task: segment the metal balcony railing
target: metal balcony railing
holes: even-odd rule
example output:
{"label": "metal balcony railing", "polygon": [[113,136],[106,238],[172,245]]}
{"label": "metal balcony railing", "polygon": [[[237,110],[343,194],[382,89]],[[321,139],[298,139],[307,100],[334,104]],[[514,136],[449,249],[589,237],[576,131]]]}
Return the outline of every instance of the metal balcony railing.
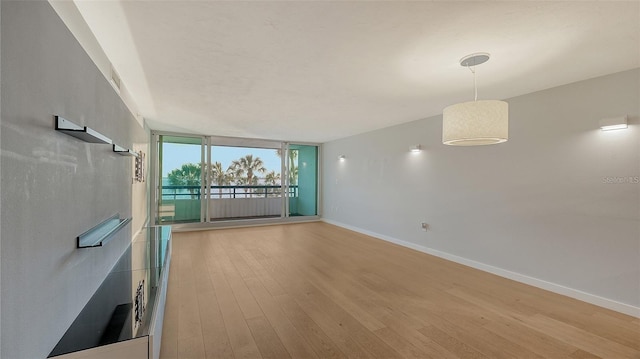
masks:
{"label": "metal balcony railing", "polygon": [[[247,198],[257,198],[282,197],[282,188],[278,185],[226,185],[224,186],[210,186],[211,190],[211,199],[226,198],[226,199]],[[205,197],[201,192],[201,186],[162,186],[161,198],[164,200],[188,199],[199,200]],[[298,197],[298,185],[293,186],[289,186],[289,197]]]}

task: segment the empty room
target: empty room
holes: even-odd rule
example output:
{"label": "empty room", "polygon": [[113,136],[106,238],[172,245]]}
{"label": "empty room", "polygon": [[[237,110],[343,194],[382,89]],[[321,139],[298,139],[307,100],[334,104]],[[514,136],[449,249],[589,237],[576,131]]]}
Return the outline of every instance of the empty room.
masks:
{"label": "empty room", "polygon": [[263,1],[1,0],[0,17],[0,359],[185,358],[640,358],[640,1]]}

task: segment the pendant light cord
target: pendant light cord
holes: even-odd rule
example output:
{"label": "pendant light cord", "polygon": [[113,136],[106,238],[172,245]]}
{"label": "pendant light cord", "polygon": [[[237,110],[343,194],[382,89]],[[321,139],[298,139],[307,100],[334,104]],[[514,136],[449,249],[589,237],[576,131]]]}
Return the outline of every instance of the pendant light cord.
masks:
{"label": "pendant light cord", "polygon": [[473,75],[474,87],[474,101],[477,101],[478,96],[476,78],[476,73],[474,68],[470,66],[467,66],[470,71],[471,71]]}

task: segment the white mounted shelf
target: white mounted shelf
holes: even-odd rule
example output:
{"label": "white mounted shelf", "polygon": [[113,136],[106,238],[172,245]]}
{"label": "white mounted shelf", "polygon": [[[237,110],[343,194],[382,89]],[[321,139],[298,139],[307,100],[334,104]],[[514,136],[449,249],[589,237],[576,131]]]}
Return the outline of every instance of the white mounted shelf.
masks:
{"label": "white mounted shelf", "polygon": [[113,236],[117,232],[129,223],[133,219],[131,218],[121,219],[118,213],[103,222],[95,226],[77,237],[77,248],[88,248],[101,246],[109,241]]}
{"label": "white mounted shelf", "polygon": [[112,144],[111,139],[92,129],[85,126],[80,126],[72,122],[61,117],[56,115],[55,118],[55,130],[61,132],[79,139],[85,142],[91,143],[106,144]]}

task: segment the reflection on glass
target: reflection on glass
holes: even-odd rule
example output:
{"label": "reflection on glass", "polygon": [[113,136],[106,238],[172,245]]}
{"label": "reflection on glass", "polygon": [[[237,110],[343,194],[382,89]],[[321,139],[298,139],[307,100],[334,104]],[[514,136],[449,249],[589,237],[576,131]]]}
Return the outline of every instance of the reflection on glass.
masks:
{"label": "reflection on glass", "polygon": [[289,146],[289,174],[290,188],[294,189],[290,191],[289,204],[289,216],[310,216],[317,215],[317,146],[297,145],[293,144]]}
{"label": "reflection on glass", "polygon": [[158,212],[157,224],[165,224],[199,222],[201,218],[201,203],[203,195],[201,192],[203,176],[202,165],[203,161],[202,154],[202,138],[196,137],[166,136],[161,134],[158,144],[160,184],[160,195],[158,199]]}
{"label": "reflection on glass", "polygon": [[149,335],[151,318],[159,291],[160,280],[166,261],[170,238],[170,226],[145,228],[122,256],[50,354],[51,357]]}

